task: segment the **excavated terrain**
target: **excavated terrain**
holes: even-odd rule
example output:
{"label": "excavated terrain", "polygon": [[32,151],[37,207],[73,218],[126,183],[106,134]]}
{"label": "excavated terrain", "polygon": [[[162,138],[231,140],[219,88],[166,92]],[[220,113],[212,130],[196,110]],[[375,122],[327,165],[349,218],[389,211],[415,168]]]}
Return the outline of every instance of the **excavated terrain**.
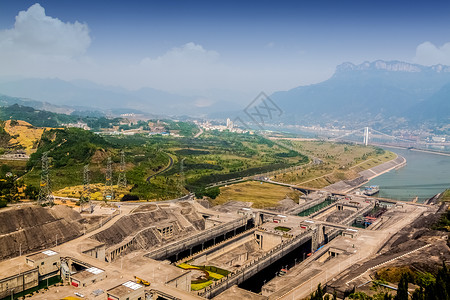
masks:
{"label": "excavated terrain", "polygon": [[81,223],[83,219],[79,213],[69,207],[63,206],[56,206],[52,208],[46,208],[38,206],[26,206],[21,208],[6,210],[0,212],[0,260],[4,260],[13,257],[18,256],[21,250],[22,255],[55,246],[56,242],[61,243],[74,239],[82,234],[83,226]]}
{"label": "excavated terrain", "polygon": [[[192,205],[186,202],[180,202],[175,206],[150,204],[141,206],[135,210],[132,214],[123,216],[118,221],[108,228],[92,236],[93,239],[105,243],[107,247],[119,244],[130,239],[135,239],[137,243],[129,250],[136,250],[142,247],[148,248],[156,245],[163,241],[167,242],[177,239],[179,236],[184,235],[188,232],[203,230],[205,229],[205,222],[202,216],[198,214]],[[164,236],[157,230],[168,226],[172,226],[172,234],[169,236]]]}
{"label": "excavated terrain", "polygon": [[[450,244],[448,239],[449,235],[448,232],[433,230],[431,226],[438,221],[441,215],[446,209],[447,205],[442,205],[437,213],[426,212],[410,224],[403,228],[382,246],[375,257],[369,260],[359,264],[355,264],[349,271],[345,273],[337,280],[331,283],[332,288],[343,291],[348,286],[344,283],[364,272],[369,268],[374,267],[382,263],[389,262],[380,267],[371,271],[372,278],[376,276],[375,274],[379,269],[400,268],[406,267],[414,271],[436,273],[438,268],[442,266],[442,261],[450,261]],[[409,252],[427,245],[431,245],[418,251],[411,253]],[[387,218],[391,214],[389,211],[382,217]],[[352,284],[361,284],[362,279]],[[401,255],[409,253],[406,257]]]}

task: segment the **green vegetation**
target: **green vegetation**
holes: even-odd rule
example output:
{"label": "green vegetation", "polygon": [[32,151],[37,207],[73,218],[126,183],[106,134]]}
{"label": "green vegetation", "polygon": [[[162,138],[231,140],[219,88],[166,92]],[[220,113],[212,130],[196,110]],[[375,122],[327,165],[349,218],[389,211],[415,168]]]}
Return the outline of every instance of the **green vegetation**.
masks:
{"label": "green vegetation", "polygon": [[85,164],[89,164],[91,184],[103,183],[107,158],[111,156],[113,164],[113,183],[119,168],[121,150],[124,150],[126,157],[126,174],[129,185],[126,191],[121,192],[126,199],[152,200],[177,198],[191,191],[196,193],[197,197],[207,196],[213,200],[220,195],[219,187],[207,187],[207,185],[218,181],[253,175],[269,170],[302,164],[309,160],[306,156],[300,154],[278,155],[282,153],[287,153],[286,149],[282,148],[263,138],[247,134],[224,133],[216,132],[205,134],[200,138],[162,136],[156,135],[113,136],[96,134],[76,128],[46,130],[43,134],[37,150],[31,157],[27,164],[28,173],[24,177],[25,183],[37,187],[40,179],[41,165],[40,159],[44,152],[49,152],[50,170],[53,191],[72,186],[73,190],[65,191],[65,196],[78,197],[82,189],[82,169]]}
{"label": "green vegetation", "polygon": [[230,272],[226,270],[212,266],[199,266],[191,265],[184,263],[177,265],[177,267],[184,269],[196,269],[201,270],[208,273],[208,277],[204,279],[192,280],[191,283],[191,290],[196,291],[204,289],[215,281],[227,276]]}
{"label": "green vegetation", "polygon": [[0,107],[0,119],[5,120],[11,119],[16,120],[25,120],[29,123],[35,126],[40,127],[57,127],[64,123],[76,122],[78,119],[78,117],[64,114],[60,114],[42,110],[36,110],[33,108],[16,104],[8,107]]}
{"label": "green vegetation", "polygon": [[445,231],[450,232],[450,211],[448,208],[441,216],[437,223],[432,226],[432,229]]}
{"label": "green vegetation", "polygon": [[[0,151],[2,140],[5,145],[3,149],[11,146],[11,140],[32,155],[25,168],[8,163],[1,167],[6,171],[9,167],[14,174],[22,177],[28,189],[28,196],[33,198],[40,181],[42,153],[48,152],[52,190],[57,194],[72,197],[79,197],[82,191],[83,173],[83,165],[89,164],[91,182],[95,199],[101,198],[107,158],[112,157],[113,183],[117,180],[121,151],[125,151],[126,159],[125,170],[128,184],[127,188],[116,192],[116,199],[135,200],[154,200],[173,199],[193,191],[200,198],[206,196],[216,205],[231,200],[255,202],[255,207],[274,207],[281,200],[287,197],[297,201],[299,193],[288,188],[254,184],[244,186],[245,192],[223,188],[213,187],[214,183],[244,178],[306,164],[310,161],[307,155],[317,156],[325,162],[321,165],[311,164],[299,170],[279,175],[275,180],[294,182],[309,180],[315,181],[310,185],[322,185],[334,179],[326,178],[325,182],[317,182],[316,177],[331,171],[336,179],[344,179],[362,168],[370,167],[372,163],[376,164],[381,159],[390,159],[389,153],[376,148],[318,142],[300,143],[296,141],[285,141],[281,144],[257,135],[215,131],[203,133],[199,138],[192,138],[199,131],[194,123],[168,120],[157,120],[130,122],[117,118],[70,116],[35,110],[31,108],[18,105],[3,109],[4,118],[10,113],[14,120],[9,121],[7,129],[13,132],[13,137],[0,127]],[[56,129],[40,129],[32,126],[58,126],[63,122],[74,122],[82,121],[95,130],[110,128],[126,130],[140,128],[154,132],[171,132],[176,136],[144,133],[132,135],[102,135],[76,128]],[[14,119],[26,119],[31,125]],[[26,139],[19,135],[26,131]]]}
{"label": "green vegetation", "polygon": [[[367,295],[366,293],[354,290],[350,292],[348,298],[351,299],[374,300],[407,300],[411,299],[416,300],[435,300],[450,299],[450,271],[444,262],[442,266],[438,271],[436,275],[426,272],[422,272],[412,271],[409,267],[393,268],[386,268],[377,272],[376,276],[380,280],[374,280],[371,290],[375,292],[373,295]],[[389,284],[388,282],[398,283],[397,291],[395,296],[392,296],[384,286],[383,288],[383,284]],[[408,284],[410,283],[414,284],[419,287],[410,296],[408,293]],[[313,299],[323,299],[321,298],[310,298]]]}
{"label": "green vegetation", "polygon": [[281,140],[280,143],[303,154],[320,159],[320,163],[311,164],[299,170],[289,171],[282,174],[278,174],[274,176],[277,181],[315,188],[322,188],[336,182],[342,180],[353,179],[359,176],[358,173],[387,161],[394,159],[397,155],[377,147],[368,147],[360,145],[354,145],[347,143],[337,143],[321,141],[311,141]]}
{"label": "green vegetation", "polygon": [[448,189],[445,191],[444,192],[441,197],[441,201],[448,202],[450,202],[450,189]]}
{"label": "green vegetation", "polygon": [[277,230],[282,231],[284,232],[287,232],[291,230],[292,229],[288,227],[278,226],[273,229]]}
{"label": "green vegetation", "polygon": [[170,120],[164,120],[165,126],[165,128],[169,131],[174,131],[178,132],[179,135],[183,136],[187,136],[187,137],[195,135],[199,130],[197,126],[193,123],[187,122],[177,122]]}
{"label": "green vegetation", "polygon": [[205,196],[215,200],[220,193],[220,190],[218,186],[210,188],[207,189],[203,187],[202,187],[195,191],[195,194],[196,198],[200,199],[204,197]]}
{"label": "green vegetation", "polygon": [[280,201],[288,197],[298,204],[299,197],[303,194],[299,191],[283,186],[265,182],[249,181],[244,182],[222,187],[220,188],[221,192],[217,198],[209,201],[214,205],[218,205],[223,204],[229,201],[234,201],[251,202],[253,208],[261,208],[276,207]]}

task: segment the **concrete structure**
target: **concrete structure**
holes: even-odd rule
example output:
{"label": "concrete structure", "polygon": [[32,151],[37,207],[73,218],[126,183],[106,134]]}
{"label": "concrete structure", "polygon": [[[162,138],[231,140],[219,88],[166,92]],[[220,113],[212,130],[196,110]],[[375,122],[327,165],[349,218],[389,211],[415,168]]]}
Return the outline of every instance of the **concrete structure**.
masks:
{"label": "concrete structure", "polygon": [[107,293],[108,300],[141,300],[145,299],[145,293],[144,286],[140,284],[138,284],[132,281],[127,281],[108,290]]}
{"label": "concrete structure", "polygon": [[72,275],[71,276],[70,282],[72,286],[79,287],[85,287],[96,282],[103,280],[106,278],[106,274],[103,269],[99,269],[95,267],[91,267],[87,269],[76,273]]}
{"label": "concrete structure", "polygon": [[[49,251],[40,251],[26,257],[0,262],[0,295],[7,295],[38,285],[40,280],[61,273],[66,284],[32,296],[34,300],[59,299],[78,293],[83,294],[86,298],[100,300],[117,299],[200,299],[217,297],[235,299],[296,299],[310,294],[305,285],[317,286],[318,282],[326,282],[332,274],[338,274],[361,256],[371,255],[376,248],[412,218],[427,210],[427,206],[415,204],[389,207],[390,215],[365,229],[355,229],[350,226],[356,218],[364,216],[372,210],[375,200],[354,195],[341,197],[319,211],[306,217],[250,208],[238,204],[208,209],[193,201],[173,202],[154,204],[121,204],[126,212],[118,216],[113,216],[111,221],[72,241],[61,244]],[[204,289],[197,292],[191,291],[191,281],[196,279],[194,271],[182,269],[172,264],[187,261],[192,265],[207,266],[225,269],[228,273]],[[273,270],[263,289],[263,295],[257,295],[243,290],[247,280],[264,275],[268,269]],[[321,203],[329,197],[329,193],[316,192],[306,197],[293,212]],[[283,277],[278,277],[280,268],[290,269]],[[49,223],[54,222],[49,216]],[[397,220],[394,216],[402,216]],[[235,286],[243,283],[240,288]]]}
{"label": "concrete structure", "polygon": [[9,261],[0,265],[0,299],[23,291],[29,289],[36,287],[39,283],[39,276],[38,267],[31,267],[25,264],[21,263],[17,265],[13,264],[7,264],[11,262]]}
{"label": "concrete structure", "polygon": [[34,268],[38,268],[40,278],[45,277],[50,277],[54,276],[59,275],[60,267],[61,263],[60,262],[60,254],[52,250],[47,250],[27,256],[26,257],[26,262],[30,267]]}

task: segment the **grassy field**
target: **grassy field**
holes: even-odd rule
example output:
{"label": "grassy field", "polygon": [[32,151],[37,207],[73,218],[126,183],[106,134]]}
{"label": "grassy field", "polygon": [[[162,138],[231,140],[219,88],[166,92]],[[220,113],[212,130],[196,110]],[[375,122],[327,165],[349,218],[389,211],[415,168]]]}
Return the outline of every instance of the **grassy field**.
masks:
{"label": "grassy field", "polygon": [[223,204],[229,201],[236,201],[249,202],[253,203],[252,207],[259,208],[277,207],[278,202],[288,197],[292,199],[297,203],[301,192],[294,190],[290,188],[264,182],[263,183],[254,181],[248,181],[242,183],[234,184],[229,186],[221,187],[221,193],[216,199],[210,200],[213,205]]}
{"label": "grassy field", "polygon": [[441,200],[443,201],[450,202],[450,189],[447,189],[443,194]]}
{"label": "grassy field", "polygon": [[352,145],[344,143],[335,143],[320,141],[281,141],[299,152],[322,160],[322,164],[311,164],[301,169],[281,174],[274,175],[274,180],[312,188],[322,188],[333,183],[343,180],[350,180],[358,177],[358,172],[368,169],[387,161],[394,159],[396,156],[394,153],[370,146],[366,147],[361,145]]}
{"label": "grassy field", "polygon": [[31,154],[35,151],[37,147],[37,143],[38,143],[45,129],[46,128],[37,128],[28,123],[24,121],[15,121],[16,125],[11,125],[11,120],[7,120],[4,127],[5,131],[13,137],[10,142],[12,144],[18,144],[23,147],[27,154]]}

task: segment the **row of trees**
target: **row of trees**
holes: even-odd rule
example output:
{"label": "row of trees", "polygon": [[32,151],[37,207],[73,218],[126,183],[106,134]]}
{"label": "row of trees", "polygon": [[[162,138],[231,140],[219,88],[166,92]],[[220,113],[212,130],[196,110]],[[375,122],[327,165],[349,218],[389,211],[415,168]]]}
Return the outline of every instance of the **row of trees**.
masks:
{"label": "row of trees", "polygon": [[[370,296],[363,292],[357,292],[353,290],[348,297],[349,299],[368,300],[450,300],[450,272],[444,261],[442,268],[440,268],[435,276],[429,273],[417,273],[415,276],[410,273],[403,273],[398,284],[397,292],[395,296],[385,291],[381,291],[371,296]],[[336,293],[331,296],[325,292],[319,283],[317,290],[310,295],[309,300],[336,300]],[[408,291],[408,285],[410,282],[419,286],[411,295]],[[375,281],[374,283],[375,290],[379,284]]]}

